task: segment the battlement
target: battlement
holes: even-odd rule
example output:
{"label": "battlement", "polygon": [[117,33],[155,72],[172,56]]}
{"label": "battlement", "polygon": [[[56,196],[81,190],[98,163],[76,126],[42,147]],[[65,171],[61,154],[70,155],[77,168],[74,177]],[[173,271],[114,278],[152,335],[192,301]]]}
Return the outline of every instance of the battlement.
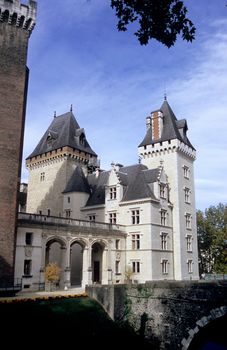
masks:
{"label": "battlement", "polygon": [[31,33],[35,25],[37,8],[37,4],[36,1],[30,0],[29,0],[28,5],[22,4],[21,5],[20,0],[0,0],[0,22],[4,22],[9,24],[10,25],[22,28],[29,31]]}

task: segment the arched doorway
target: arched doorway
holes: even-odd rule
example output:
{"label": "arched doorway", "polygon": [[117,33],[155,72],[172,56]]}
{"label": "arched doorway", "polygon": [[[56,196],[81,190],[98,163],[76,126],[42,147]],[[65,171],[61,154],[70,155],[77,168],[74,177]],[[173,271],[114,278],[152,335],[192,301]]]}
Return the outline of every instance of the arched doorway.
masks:
{"label": "arched doorway", "polygon": [[207,325],[202,328],[200,328],[199,332],[195,334],[188,348],[188,350],[227,350],[227,341],[226,332],[227,318],[227,314],[225,315],[217,318],[208,323]]}
{"label": "arched doorway", "polygon": [[45,265],[47,265],[49,263],[56,263],[60,268],[62,267],[63,257],[63,251],[65,248],[65,247],[64,243],[60,240],[56,239],[51,239],[53,240],[48,241],[46,245],[46,254]]}
{"label": "arched doorway", "polygon": [[82,282],[82,278],[83,260],[83,256],[84,246],[80,243],[76,241],[71,245],[70,254],[70,272],[71,270],[70,277],[71,281],[71,286],[81,286]]}
{"label": "arched doorway", "polygon": [[46,243],[45,266],[46,266],[50,263],[56,263],[61,270],[60,277],[59,285],[61,286],[63,284],[64,280],[64,265],[65,257],[66,247],[64,242],[57,238],[53,238]]}
{"label": "arched doorway", "polygon": [[102,279],[103,257],[104,245],[101,243],[97,242],[92,245],[92,282],[95,283],[101,283]]}

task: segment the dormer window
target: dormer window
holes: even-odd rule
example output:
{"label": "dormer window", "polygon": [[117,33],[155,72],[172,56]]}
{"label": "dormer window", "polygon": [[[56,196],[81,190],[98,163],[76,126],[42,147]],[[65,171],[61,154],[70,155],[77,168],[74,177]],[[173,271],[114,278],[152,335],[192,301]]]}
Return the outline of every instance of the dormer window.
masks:
{"label": "dormer window", "polygon": [[84,133],[82,133],[79,138],[79,143],[82,147],[83,146],[85,145],[85,137]]}
{"label": "dormer window", "polygon": [[110,198],[111,200],[116,199],[117,195],[117,190],[115,185],[114,187],[110,187],[110,193],[109,191],[110,195]]}
{"label": "dormer window", "polygon": [[166,199],[166,185],[161,183],[160,186],[160,197],[164,199]]}

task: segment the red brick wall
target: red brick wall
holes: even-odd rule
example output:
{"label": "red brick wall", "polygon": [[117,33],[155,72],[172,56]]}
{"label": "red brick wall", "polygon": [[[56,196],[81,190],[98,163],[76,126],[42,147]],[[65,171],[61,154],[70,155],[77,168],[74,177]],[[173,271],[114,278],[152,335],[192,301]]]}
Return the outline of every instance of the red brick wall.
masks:
{"label": "red brick wall", "polygon": [[20,178],[22,151],[24,128],[25,108],[26,104],[27,84],[28,71],[26,67],[27,54],[28,34],[26,30],[4,23],[0,23],[0,119],[0,282],[5,278],[13,278],[14,274],[15,243],[16,227],[17,201],[18,186]]}

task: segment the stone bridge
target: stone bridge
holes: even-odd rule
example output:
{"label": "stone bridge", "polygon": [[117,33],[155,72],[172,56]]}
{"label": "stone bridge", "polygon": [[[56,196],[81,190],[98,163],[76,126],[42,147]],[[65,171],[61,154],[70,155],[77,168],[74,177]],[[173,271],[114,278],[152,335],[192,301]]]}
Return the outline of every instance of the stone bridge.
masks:
{"label": "stone bridge", "polygon": [[227,344],[226,329],[227,321],[227,281],[219,281],[175,282],[160,281],[143,284],[94,286],[87,286],[87,294],[101,303],[112,319],[116,321],[127,321],[140,335],[144,336],[153,345],[152,349],[169,349],[173,350],[177,349],[188,350],[204,349],[203,344],[209,341],[209,349],[216,349],[227,350]]}

